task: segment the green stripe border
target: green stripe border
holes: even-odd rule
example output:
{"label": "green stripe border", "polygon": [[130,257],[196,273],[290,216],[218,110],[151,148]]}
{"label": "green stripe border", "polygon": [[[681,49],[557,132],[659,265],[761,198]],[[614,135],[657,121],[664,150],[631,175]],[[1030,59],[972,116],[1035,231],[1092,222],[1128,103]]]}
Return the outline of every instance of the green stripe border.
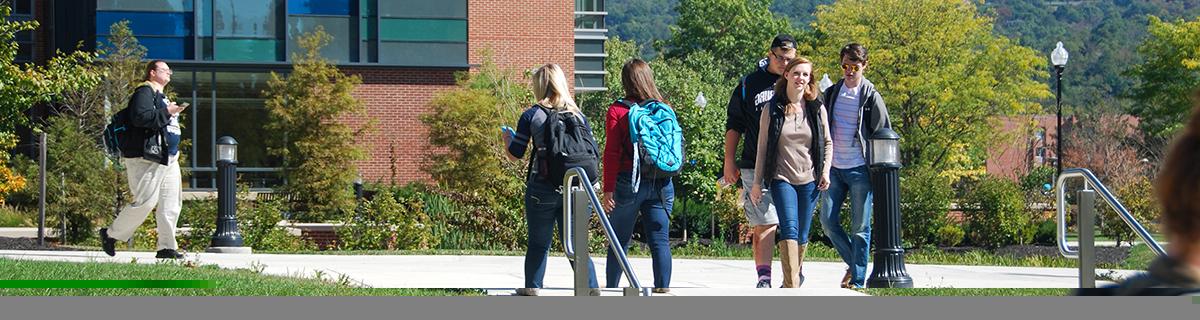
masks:
{"label": "green stripe border", "polygon": [[1200,296],[1196,296],[1192,297],[1192,303],[1195,304],[1200,304]]}
{"label": "green stripe border", "polygon": [[0,280],[0,288],[176,288],[199,289],[209,289],[217,287],[215,281],[211,280]]}

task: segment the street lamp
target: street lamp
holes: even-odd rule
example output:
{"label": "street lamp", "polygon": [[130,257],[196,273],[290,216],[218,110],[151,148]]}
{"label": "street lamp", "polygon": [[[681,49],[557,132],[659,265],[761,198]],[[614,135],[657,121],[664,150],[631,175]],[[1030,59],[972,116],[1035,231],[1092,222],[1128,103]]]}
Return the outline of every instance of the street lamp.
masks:
{"label": "street lamp", "polygon": [[243,238],[239,230],[236,216],[237,194],[236,176],[237,162],[237,142],[233,137],[223,136],[217,140],[218,170],[217,174],[218,202],[216,228],[212,237],[211,245],[205,252],[222,253],[236,253],[247,254],[251,253],[251,248],[244,246]]}
{"label": "street lamp", "polygon": [[872,273],[865,283],[869,288],[910,288],[914,285],[911,277],[907,274],[904,263],[904,250],[901,245],[900,234],[900,211],[899,178],[898,171],[901,166],[900,154],[898,145],[899,135],[889,128],[882,128],[874,133],[870,139],[871,146],[870,159],[871,181],[873,185],[874,201],[873,205],[875,232],[873,236],[876,248]]}
{"label": "street lamp", "polygon": [[1056,47],[1051,54],[1051,58],[1056,74],[1056,103],[1057,107],[1056,146],[1056,177],[1062,174],[1062,165],[1064,158],[1062,147],[1062,105],[1061,101],[1062,89],[1062,75],[1069,56],[1061,41],[1056,43]]}

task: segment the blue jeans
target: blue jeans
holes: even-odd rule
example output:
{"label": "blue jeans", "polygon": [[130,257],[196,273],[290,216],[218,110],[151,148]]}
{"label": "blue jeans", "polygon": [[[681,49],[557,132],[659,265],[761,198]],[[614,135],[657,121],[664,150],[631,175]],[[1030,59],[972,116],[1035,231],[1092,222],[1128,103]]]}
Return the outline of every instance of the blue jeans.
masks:
{"label": "blue jeans", "polygon": [[[527,249],[525,259],[525,288],[542,288],[548,254],[554,235],[554,228],[556,224],[561,232],[563,225],[563,206],[562,195],[556,191],[558,186],[530,180],[527,185],[525,200],[527,228],[528,234]],[[591,288],[598,288],[594,267],[589,259],[590,283]]]}
{"label": "blue jeans", "polygon": [[[830,174],[830,185],[827,192],[822,198],[822,206],[820,212],[820,221],[824,231],[843,260],[850,268],[852,286],[860,287],[864,285],[870,247],[872,203],[872,190],[867,165],[847,169],[832,168]],[[841,225],[840,210],[848,192],[849,193],[851,214],[849,236]]]}
{"label": "blue jeans", "polygon": [[[636,219],[641,212],[644,234],[651,253],[655,288],[669,288],[672,266],[672,258],[669,240],[669,226],[674,197],[674,188],[670,179],[653,180],[642,179],[637,193],[632,192],[632,182],[629,173],[623,173],[618,177],[614,194],[616,205],[609,215],[610,221],[623,250],[628,251]],[[610,247],[607,254],[606,276],[606,287],[617,288],[623,275],[617,257]]]}
{"label": "blue jeans", "polygon": [[819,193],[814,182],[798,185],[793,185],[775,178],[771,183],[770,191],[778,216],[779,223],[777,235],[777,240],[797,240],[801,244],[807,244],[815,205]]}

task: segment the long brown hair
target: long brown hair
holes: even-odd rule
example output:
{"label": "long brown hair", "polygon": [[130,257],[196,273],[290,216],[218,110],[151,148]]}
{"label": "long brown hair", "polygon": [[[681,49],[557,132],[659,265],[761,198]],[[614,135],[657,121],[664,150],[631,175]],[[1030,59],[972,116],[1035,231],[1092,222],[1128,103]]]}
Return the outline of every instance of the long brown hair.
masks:
{"label": "long brown hair", "polygon": [[[776,82],[774,87],[776,100],[780,105],[787,106],[792,103],[791,98],[787,94],[787,90],[790,72],[797,66],[803,64],[808,64],[813,67],[809,76],[809,82],[802,95],[802,98],[807,101],[811,101],[816,100],[820,93],[815,76],[817,72],[815,65],[808,59],[804,57],[796,57],[789,62],[786,66],[783,73]],[[791,113],[794,111],[789,109],[787,113]]]}
{"label": "long brown hair", "polygon": [[1178,237],[1172,240],[1173,246],[1178,241],[1186,245],[1200,245],[1200,217],[1200,187],[1200,153],[1200,94],[1200,90],[1193,97],[1194,104],[1190,118],[1182,132],[1175,140],[1165,159],[1164,167],[1159,173],[1155,186],[1157,195],[1163,209],[1164,225],[1169,236]]}
{"label": "long brown hair", "polygon": [[625,94],[624,98],[637,103],[652,99],[662,101],[663,99],[655,84],[652,71],[649,65],[644,60],[635,58],[627,62],[622,68],[621,83]]}

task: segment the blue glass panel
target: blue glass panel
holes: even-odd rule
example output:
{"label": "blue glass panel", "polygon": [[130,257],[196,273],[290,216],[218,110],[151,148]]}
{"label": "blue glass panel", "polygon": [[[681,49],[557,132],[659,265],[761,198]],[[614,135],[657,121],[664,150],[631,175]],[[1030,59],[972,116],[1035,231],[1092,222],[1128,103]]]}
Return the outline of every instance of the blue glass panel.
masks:
{"label": "blue glass panel", "polygon": [[191,13],[113,12],[97,11],[96,16],[96,24],[98,33],[106,33],[111,25],[122,20],[129,20],[132,32],[137,36],[192,36],[193,17]]}
{"label": "blue glass panel", "polygon": [[275,38],[278,31],[276,25],[277,8],[279,3],[275,1],[252,1],[216,0],[215,5],[215,14],[213,22],[215,33],[218,37],[242,37],[265,38]]}
{"label": "blue glass panel", "polygon": [[140,11],[163,12],[189,12],[193,11],[193,0],[97,0],[97,10],[102,11]]}
{"label": "blue glass panel", "polygon": [[[141,45],[147,48],[147,52],[146,59],[180,60],[189,59],[192,54],[191,38],[173,37],[141,37],[137,39]],[[102,36],[98,36],[97,41],[107,46],[111,46],[106,37]]]}
{"label": "blue glass panel", "polygon": [[333,15],[350,15],[350,0],[289,0],[287,5],[289,14]]}
{"label": "blue glass panel", "polygon": [[200,19],[197,32],[202,37],[212,37],[212,25],[213,21],[212,10],[212,0],[199,0],[199,11],[197,15]]}

